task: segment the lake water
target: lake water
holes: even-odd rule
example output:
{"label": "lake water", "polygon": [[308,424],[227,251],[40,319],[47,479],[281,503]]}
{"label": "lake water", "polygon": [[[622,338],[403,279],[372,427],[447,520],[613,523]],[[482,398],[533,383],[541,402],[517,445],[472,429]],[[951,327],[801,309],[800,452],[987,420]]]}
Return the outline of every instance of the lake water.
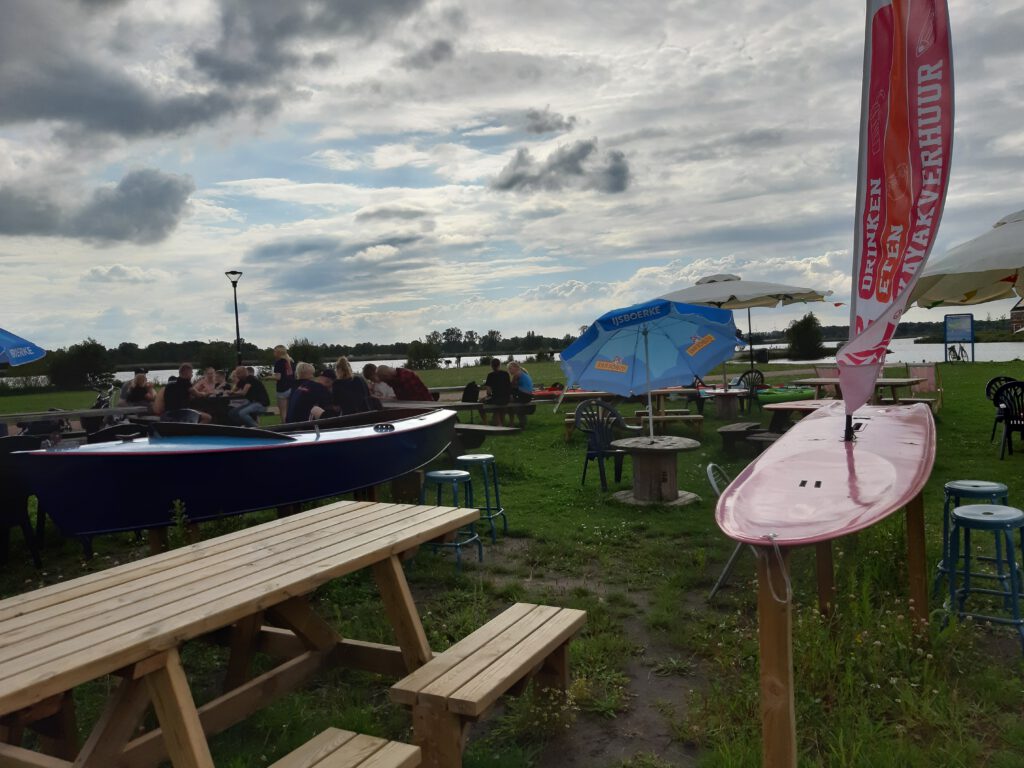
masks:
{"label": "lake water", "polygon": [[[886,360],[887,364],[930,362],[944,362],[944,345],[940,343],[930,343],[916,344],[913,339],[893,339],[889,346],[890,352]],[[1020,342],[1005,342],[979,343],[974,345],[974,360],[978,362],[992,362],[1024,359],[1024,341]],[[818,362],[825,363],[834,363],[834,350],[829,356],[819,361],[798,361],[810,363]],[[971,359],[971,345],[963,344],[969,359]],[[780,358],[773,358],[771,362],[798,362]],[[786,345],[768,345],[774,349],[785,349]]]}

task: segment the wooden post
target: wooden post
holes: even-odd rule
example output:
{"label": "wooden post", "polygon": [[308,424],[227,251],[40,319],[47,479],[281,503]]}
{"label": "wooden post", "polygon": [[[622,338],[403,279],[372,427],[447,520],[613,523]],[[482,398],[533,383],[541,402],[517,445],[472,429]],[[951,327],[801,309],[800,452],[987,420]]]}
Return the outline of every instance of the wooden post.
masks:
{"label": "wooden post", "polygon": [[399,559],[394,555],[386,560],[373,564],[373,572],[379,588],[386,613],[392,625],[408,671],[414,671],[431,659],[433,655],[428,642]]}
{"label": "wooden post", "polygon": [[819,610],[822,615],[827,617],[832,615],[834,607],[835,593],[833,556],[831,540],[820,542],[815,545]]}
{"label": "wooden post", "polygon": [[[767,768],[796,768],[796,740],[791,627],[792,628],[791,606],[786,589],[789,554],[788,550],[758,546],[757,551],[760,669],[760,683],[763,750],[763,765]],[[786,602],[780,602],[775,596],[782,598]]]}
{"label": "wooden post", "polygon": [[927,621],[928,611],[928,600],[925,555],[924,505],[922,493],[918,493],[906,506],[907,543],[908,553],[908,578],[909,596],[911,600],[910,613],[913,620],[919,624]]}

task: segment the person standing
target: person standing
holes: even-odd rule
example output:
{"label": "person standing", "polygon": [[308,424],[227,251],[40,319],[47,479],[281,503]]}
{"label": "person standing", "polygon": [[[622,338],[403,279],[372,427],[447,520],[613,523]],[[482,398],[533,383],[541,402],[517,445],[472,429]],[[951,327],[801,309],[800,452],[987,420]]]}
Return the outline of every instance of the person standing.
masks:
{"label": "person standing", "polygon": [[276,345],[273,351],[274,358],[273,377],[276,382],[276,401],[282,423],[286,420],[290,396],[295,383],[294,365],[285,345]]}
{"label": "person standing", "polygon": [[231,408],[228,413],[228,418],[231,423],[252,427],[259,427],[258,422],[255,417],[265,412],[266,408],[269,404],[269,396],[262,382],[254,375],[249,373],[245,366],[237,366],[235,370],[236,387],[231,391],[230,396],[244,398],[248,401],[243,405]]}

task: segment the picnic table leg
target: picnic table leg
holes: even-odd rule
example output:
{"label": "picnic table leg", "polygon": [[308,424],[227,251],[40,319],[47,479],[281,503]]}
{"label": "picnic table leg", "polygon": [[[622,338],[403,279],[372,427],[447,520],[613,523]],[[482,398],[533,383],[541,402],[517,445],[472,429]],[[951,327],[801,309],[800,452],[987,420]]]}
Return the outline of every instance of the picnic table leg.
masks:
{"label": "picnic table leg", "polygon": [[117,765],[126,744],[130,741],[150,702],[147,687],[142,680],[131,677],[126,677],[121,680],[117,689],[108,701],[105,709],[79,754],[75,764],[77,768],[106,768],[112,765]]}
{"label": "picnic table leg", "polygon": [[257,639],[261,630],[263,619],[263,613],[258,613],[241,619],[231,627],[229,656],[223,691],[228,691],[240,686],[249,679],[253,660],[255,656]]}
{"label": "picnic table leg", "polygon": [[386,560],[374,564],[373,572],[379,588],[386,612],[391,622],[407,668],[410,673],[431,659],[433,655],[428,642],[398,556],[392,555]]}
{"label": "picnic table leg", "polygon": [[927,579],[925,557],[925,535],[923,495],[919,492],[906,506],[907,543],[908,551],[908,581],[911,617],[917,622],[922,623],[927,620],[928,610]]}
{"label": "picnic table leg", "polygon": [[174,768],[215,768],[177,648],[166,653],[163,664],[146,674],[145,678],[162,731],[170,760]]}
{"label": "picnic table leg", "polygon": [[[763,765],[772,768],[796,768],[796,741],[793,681],[791,602],[788,597],[787,579],[789,551],[757,546],[760,683],[763,754]],[[780,603],[779,596],[785,598]]]}
{"label": "picnic table leg", "polygon": [[835,592],[833,554],[830,540],[828,541],[820,542],[815,545],[816,561],[816,571],[818,591],[819,612],[825,616],[830,616],[833,612]]}

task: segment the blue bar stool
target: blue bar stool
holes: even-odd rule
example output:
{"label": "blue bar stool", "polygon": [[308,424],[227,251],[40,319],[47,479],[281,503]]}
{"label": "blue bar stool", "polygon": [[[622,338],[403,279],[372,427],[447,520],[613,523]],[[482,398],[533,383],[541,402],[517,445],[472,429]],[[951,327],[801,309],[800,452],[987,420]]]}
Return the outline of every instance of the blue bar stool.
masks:
{"label": "blue bar stool", "polygon": [[[456,460],[457,464],[469,470],[474,466],[480,466],[483,476],[483,485],[485,496],[485,505],[480,507],[481,519],[489,521],[491,533],[492,542],[496,542],[497,535],[494,519],[500,517],[502,521],[504,534],[508,534],[508,525],[506,513],[501,504],[499,481],[495,458],[492,454],[481,453],[477,454],[467,454],[458,456]],[[493,503],[492,505],[491,492],[493,487]]]}
{"label": "blue bar stool", "polygon": [[[1017,531],[1024,552],[1024,510],[1002,505],[979,504],[953,508],[950,550],[951,562],[955,564],[950,570],[949,609],[960,618],[969,617],[1016,627],[1024,650],[1024,620],[1021,616],[1020,602],[1022,579],[1013,533]],[[972,531],[987,531],[993,533],[996,541],[1002,545],[996,557],[997,576],[989,576],[999,580],[1001,589],[978,588],[972,585],[972,579],[978,575],[971,572],[972,547],[971,538]],[[1010,614],[1010,618],[965,610],[968,597],[978,594],[994,595],[1002,598],[1003,606]],[[964,545],[962,552],[959,546],[962,532]],[[962,579],[962,587],[957,586],[958,579]],[[1006,574],[1001,574],[1005,564]]]}
{"label": "blue bar stool", "polygon": [[[936,573],[932,593],[937,594],[943,577],[949,577],[950,568],[956,566],[956,560],[950,557],[950,530],[952,510],[966,503],[1009,504],[1007,485],[1002,483],[976,480],[959,480],[947,482],[944,486],[943,530],[942,541],[942,557],[936,567]],[[997,536],[995,558],[983,558],[988,561],[1001,562],[1001,544]],[[976,573],[975,577],[986,578],[996,578],[989,574]]]}
{"label": "blue bar stool", "polygon": [[[428,486],[433,486],[436,490],[436,505],[442,505],[442,493],[446,487],[451,489],[453,506],[459,507],[459,490],[462,485],[466,507],[473,507],[473,492],[471,476],[469,472],[462,470],[455,469],[430,471],[425,474],[424,485],[421,491],[420,500],[421,504],[425,502]],[[459,530],[456,534],[454,541],[435,544],[435,551],[438,546],[450,547],[454,549],[456,560],[456,570],[461,570],[461,547],[475,542],[478,549],[478,561],[483,562],[483,551],[482,542],[477,532],[471,528]]]}

